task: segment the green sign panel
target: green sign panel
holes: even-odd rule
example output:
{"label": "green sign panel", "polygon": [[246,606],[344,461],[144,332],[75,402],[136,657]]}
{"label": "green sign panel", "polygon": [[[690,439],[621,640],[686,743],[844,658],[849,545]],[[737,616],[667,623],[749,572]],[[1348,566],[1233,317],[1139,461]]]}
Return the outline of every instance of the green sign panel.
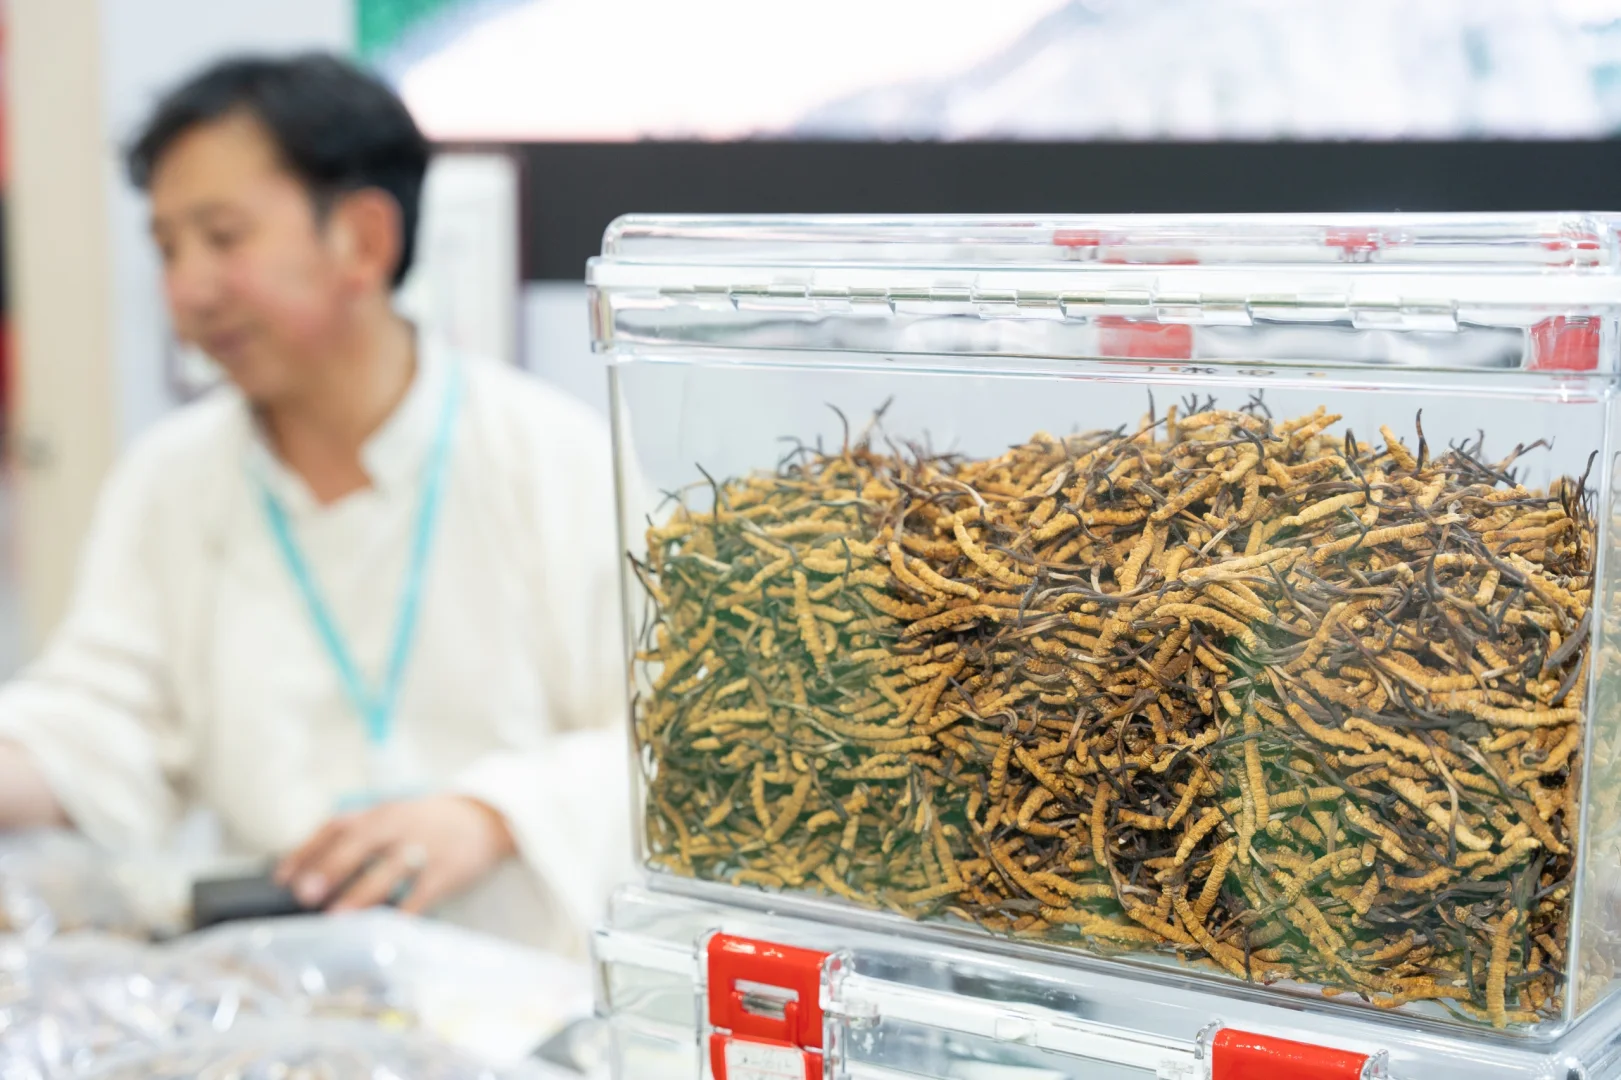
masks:
{"label": "green sign panel", "polygon": [[361,57],[372,58],[385,54],[392,48],[413,28],[426,19],[465,2],[467,0],[356,0],[358,24],[357,40]]}

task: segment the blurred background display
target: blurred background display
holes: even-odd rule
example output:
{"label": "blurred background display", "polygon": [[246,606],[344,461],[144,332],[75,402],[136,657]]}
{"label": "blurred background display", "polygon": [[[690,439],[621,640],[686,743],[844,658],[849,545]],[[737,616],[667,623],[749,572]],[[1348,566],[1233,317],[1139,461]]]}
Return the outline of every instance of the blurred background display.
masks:
{"label": "blurred background display", "polygon": [[826,0],[813,6],[728,0],[360,0],[359,48],[395,81],[429,133],[441,139],[594,141],[649,139],[804,138],[854,140],[927,140],[1599,138],[1621,129],[1621,4],[1611,0],[1308,0],[885,0]]}

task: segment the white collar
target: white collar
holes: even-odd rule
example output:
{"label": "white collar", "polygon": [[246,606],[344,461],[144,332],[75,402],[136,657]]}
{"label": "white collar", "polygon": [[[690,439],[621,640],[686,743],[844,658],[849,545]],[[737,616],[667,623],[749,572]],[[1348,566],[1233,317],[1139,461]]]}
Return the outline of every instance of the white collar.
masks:
{"label": "white collar", "polygon": [[[360,460],[374,491],[386,497],[417,490],[436,435],[453,361],[442,344],[430,338],[418,336],[416,371],[402,401],[360,448]],[[308,514],[320,507],[304,480],[275,455],[249,405],[241,399],[250,434],[246,456],[251,475],[262,477],[291,514]]]}

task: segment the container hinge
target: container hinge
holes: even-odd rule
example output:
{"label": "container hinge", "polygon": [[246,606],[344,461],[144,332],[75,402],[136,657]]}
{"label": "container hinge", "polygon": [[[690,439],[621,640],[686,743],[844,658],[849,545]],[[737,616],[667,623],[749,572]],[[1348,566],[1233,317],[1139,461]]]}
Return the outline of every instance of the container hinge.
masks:
{"label": "container hinge", "polygon": [[714,1080],[819,1080],[823,1077],[824,1021],[820,992],[828,953],[717,933],[705,945],[708,1036],[711,1069]]}
{"label": "container hinge", "polygon": [[937,989],[900,984],[845,969],[837,977],[829,1013],[855,1026],[870,1026],[877,1022],[922,1027],[998,1043],[1027,1046],[1072,1059],[1150,1072],[1162,1080],[1209,1080],[1200,1068],[1193,1043],[1142,1034],[1035,1006],[994,1002]]}
{"label": "container hinge", "polygon": [[1360,297],[1347,305],[1353,328],[1360,330],[1382,330],[1456,332],[1461,328],[1456,304],[1449,300],[1418,300],[1391,298]]}

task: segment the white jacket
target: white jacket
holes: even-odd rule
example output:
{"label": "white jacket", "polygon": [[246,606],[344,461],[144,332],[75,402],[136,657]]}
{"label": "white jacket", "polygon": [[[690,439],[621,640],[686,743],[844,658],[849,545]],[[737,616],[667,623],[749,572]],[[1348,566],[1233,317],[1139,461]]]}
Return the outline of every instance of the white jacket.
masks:
{"label": "white jacket", "polygon": [[255,475],[266,475],[283,504],[329,608],[368,680],[379,678],[391,642],[421,484],[448,374],[459,363],[464,384],[414,642],[394,724],[395,756],[416,785],[477,795],[507,816],[523,857],[440,913],[450,920],[576,956],[609,891],[629,866],[628,745],[610,442],[605,427],[581,405],[506,367],[425,344],[417,377],[400,407],[362,451],[373,485],[324,508],[267,450],[243,398],[226,388],[166,419],[130,451],[104,489],[71,611],[41,659],[0,692],[0,735],[30,753],[76,825],[101,843],[127,850],[161,846],[184,811],[199,804],[216,812],[232,855],[289,852],[329,817],[341,796],[367,788],[366,738],[265,519]]}

